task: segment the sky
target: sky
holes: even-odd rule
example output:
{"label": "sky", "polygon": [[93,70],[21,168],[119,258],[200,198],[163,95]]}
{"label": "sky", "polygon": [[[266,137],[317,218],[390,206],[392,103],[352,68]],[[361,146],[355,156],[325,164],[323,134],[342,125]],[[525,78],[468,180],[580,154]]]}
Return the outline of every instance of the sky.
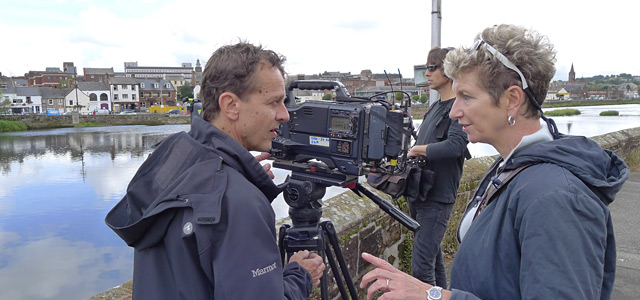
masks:
{"label": "sky", "polygon": [[[34,0],[26,1],[0,0],[0,49],[0,72],[7,76],[20,76],[30,71],[43,71],[48,67],[62,67],[63,62],[73,62],[81,74],[84,67],[101,68],[113,67],[115,72],[124,72],[124,62],[138,62],[139,66],[179,66],[184,62],[195,64],[198,58],[203,66],[216,48],[242,40],[262,45],[287,57],[285,68],[288,74],[318,74],[326,71],[359,74],[361,70],[368,69],[375,73],[401,73],[405,77],[413,77],[413,66],[425,63],[431,44],[432,0],[403,0],[391,1],[367,0],[278,1],[254,0]],[[573,63],[577,78],[625,73],[640,75],[640,61],[636,56],[640,42],[635,21],[640,14],[640,2],[623,0],[596,1],[544,0],[529,1],[513,0],[441,0],[441,47],[471,46],[477,33],[492,25],[506,23],[520,25],[547,36],[556,49],[556,74],[553,80],[566,80]]]}

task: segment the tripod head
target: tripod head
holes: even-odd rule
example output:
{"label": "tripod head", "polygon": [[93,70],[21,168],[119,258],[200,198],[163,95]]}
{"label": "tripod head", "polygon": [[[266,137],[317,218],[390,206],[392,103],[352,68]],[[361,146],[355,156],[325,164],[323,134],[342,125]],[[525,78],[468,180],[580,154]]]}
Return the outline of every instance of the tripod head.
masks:
{"label": "tripod head", "polygon": [[292,174],[284,181],[287,183],[284,193],[284,198],[289,207],[289,215],[292,221],[294,227],[303,226],[308,226],[317,224],[322,216],[322,198],[326,191],[326,186],[337,186],[352,189],[357,195],[361,196],[361,192],[375,203],[388,214],[398,221],[403,225],[414,232],[419,228],[419,224],[390,203],[382,199],[378,196],[367,189],[358,182],[358,176],[352,175],[347,175],[328,167],[323,162],[305,162],[301,163],[297,162],[281,160],[275,160],[273,164],[274,167],[291,170]]}

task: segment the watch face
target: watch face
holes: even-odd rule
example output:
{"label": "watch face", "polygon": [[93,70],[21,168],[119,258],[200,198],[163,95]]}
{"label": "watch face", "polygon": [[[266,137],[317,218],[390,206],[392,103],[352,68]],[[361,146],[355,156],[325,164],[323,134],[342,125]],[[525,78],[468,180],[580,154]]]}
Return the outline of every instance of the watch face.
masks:
{"label": "watch face", "polygon": [[441,291],[436,289],[430,289],[429,291],[428,289],[429,297],[435,299],[440,299],[441,297]]}

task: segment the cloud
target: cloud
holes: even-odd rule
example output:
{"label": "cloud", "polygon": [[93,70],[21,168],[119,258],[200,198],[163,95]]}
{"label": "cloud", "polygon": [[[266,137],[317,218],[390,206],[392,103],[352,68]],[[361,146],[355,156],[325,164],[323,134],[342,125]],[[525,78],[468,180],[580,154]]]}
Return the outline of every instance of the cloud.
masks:
{"label": "cloud", "polygon": [[359,33],[376,30],[380,22],[376,20],[369,20],[363,19],[361,20],[356,20],[340,21],[335,25],[339,29],[344,29]]}
{"label": "cloud", "polygon": [[[115,274],[127,269],[131,268],[131,251],[109,247],[96,247],[90,243],[79,241],[71,241],[51,236],[38,239],[23,240],[14,232],[3,232],[0,228],[0,256],[6,263],[0,265],[0,294],[3,299],[75,299],[92,296],[103,284],[105,274]],[[11,238],[11,243],[22,242],[19,246],[9,247],[3,242],[7,237]],[[105,259],[105,257],[120,257],[128,259]]]}

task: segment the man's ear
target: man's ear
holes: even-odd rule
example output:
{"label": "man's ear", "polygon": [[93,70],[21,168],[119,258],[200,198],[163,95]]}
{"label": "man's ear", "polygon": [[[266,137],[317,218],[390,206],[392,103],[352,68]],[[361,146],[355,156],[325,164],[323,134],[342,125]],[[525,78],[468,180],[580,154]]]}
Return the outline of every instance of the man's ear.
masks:
{"label": "man's ear", "polygon": [[225,92],[219,96],[219,100],[218,98],[220,109],[220,114],[225,115],[228,119],[233,120],[237,120],[239,114],[238,103],[240,99],[233,93],[229,92]]}

